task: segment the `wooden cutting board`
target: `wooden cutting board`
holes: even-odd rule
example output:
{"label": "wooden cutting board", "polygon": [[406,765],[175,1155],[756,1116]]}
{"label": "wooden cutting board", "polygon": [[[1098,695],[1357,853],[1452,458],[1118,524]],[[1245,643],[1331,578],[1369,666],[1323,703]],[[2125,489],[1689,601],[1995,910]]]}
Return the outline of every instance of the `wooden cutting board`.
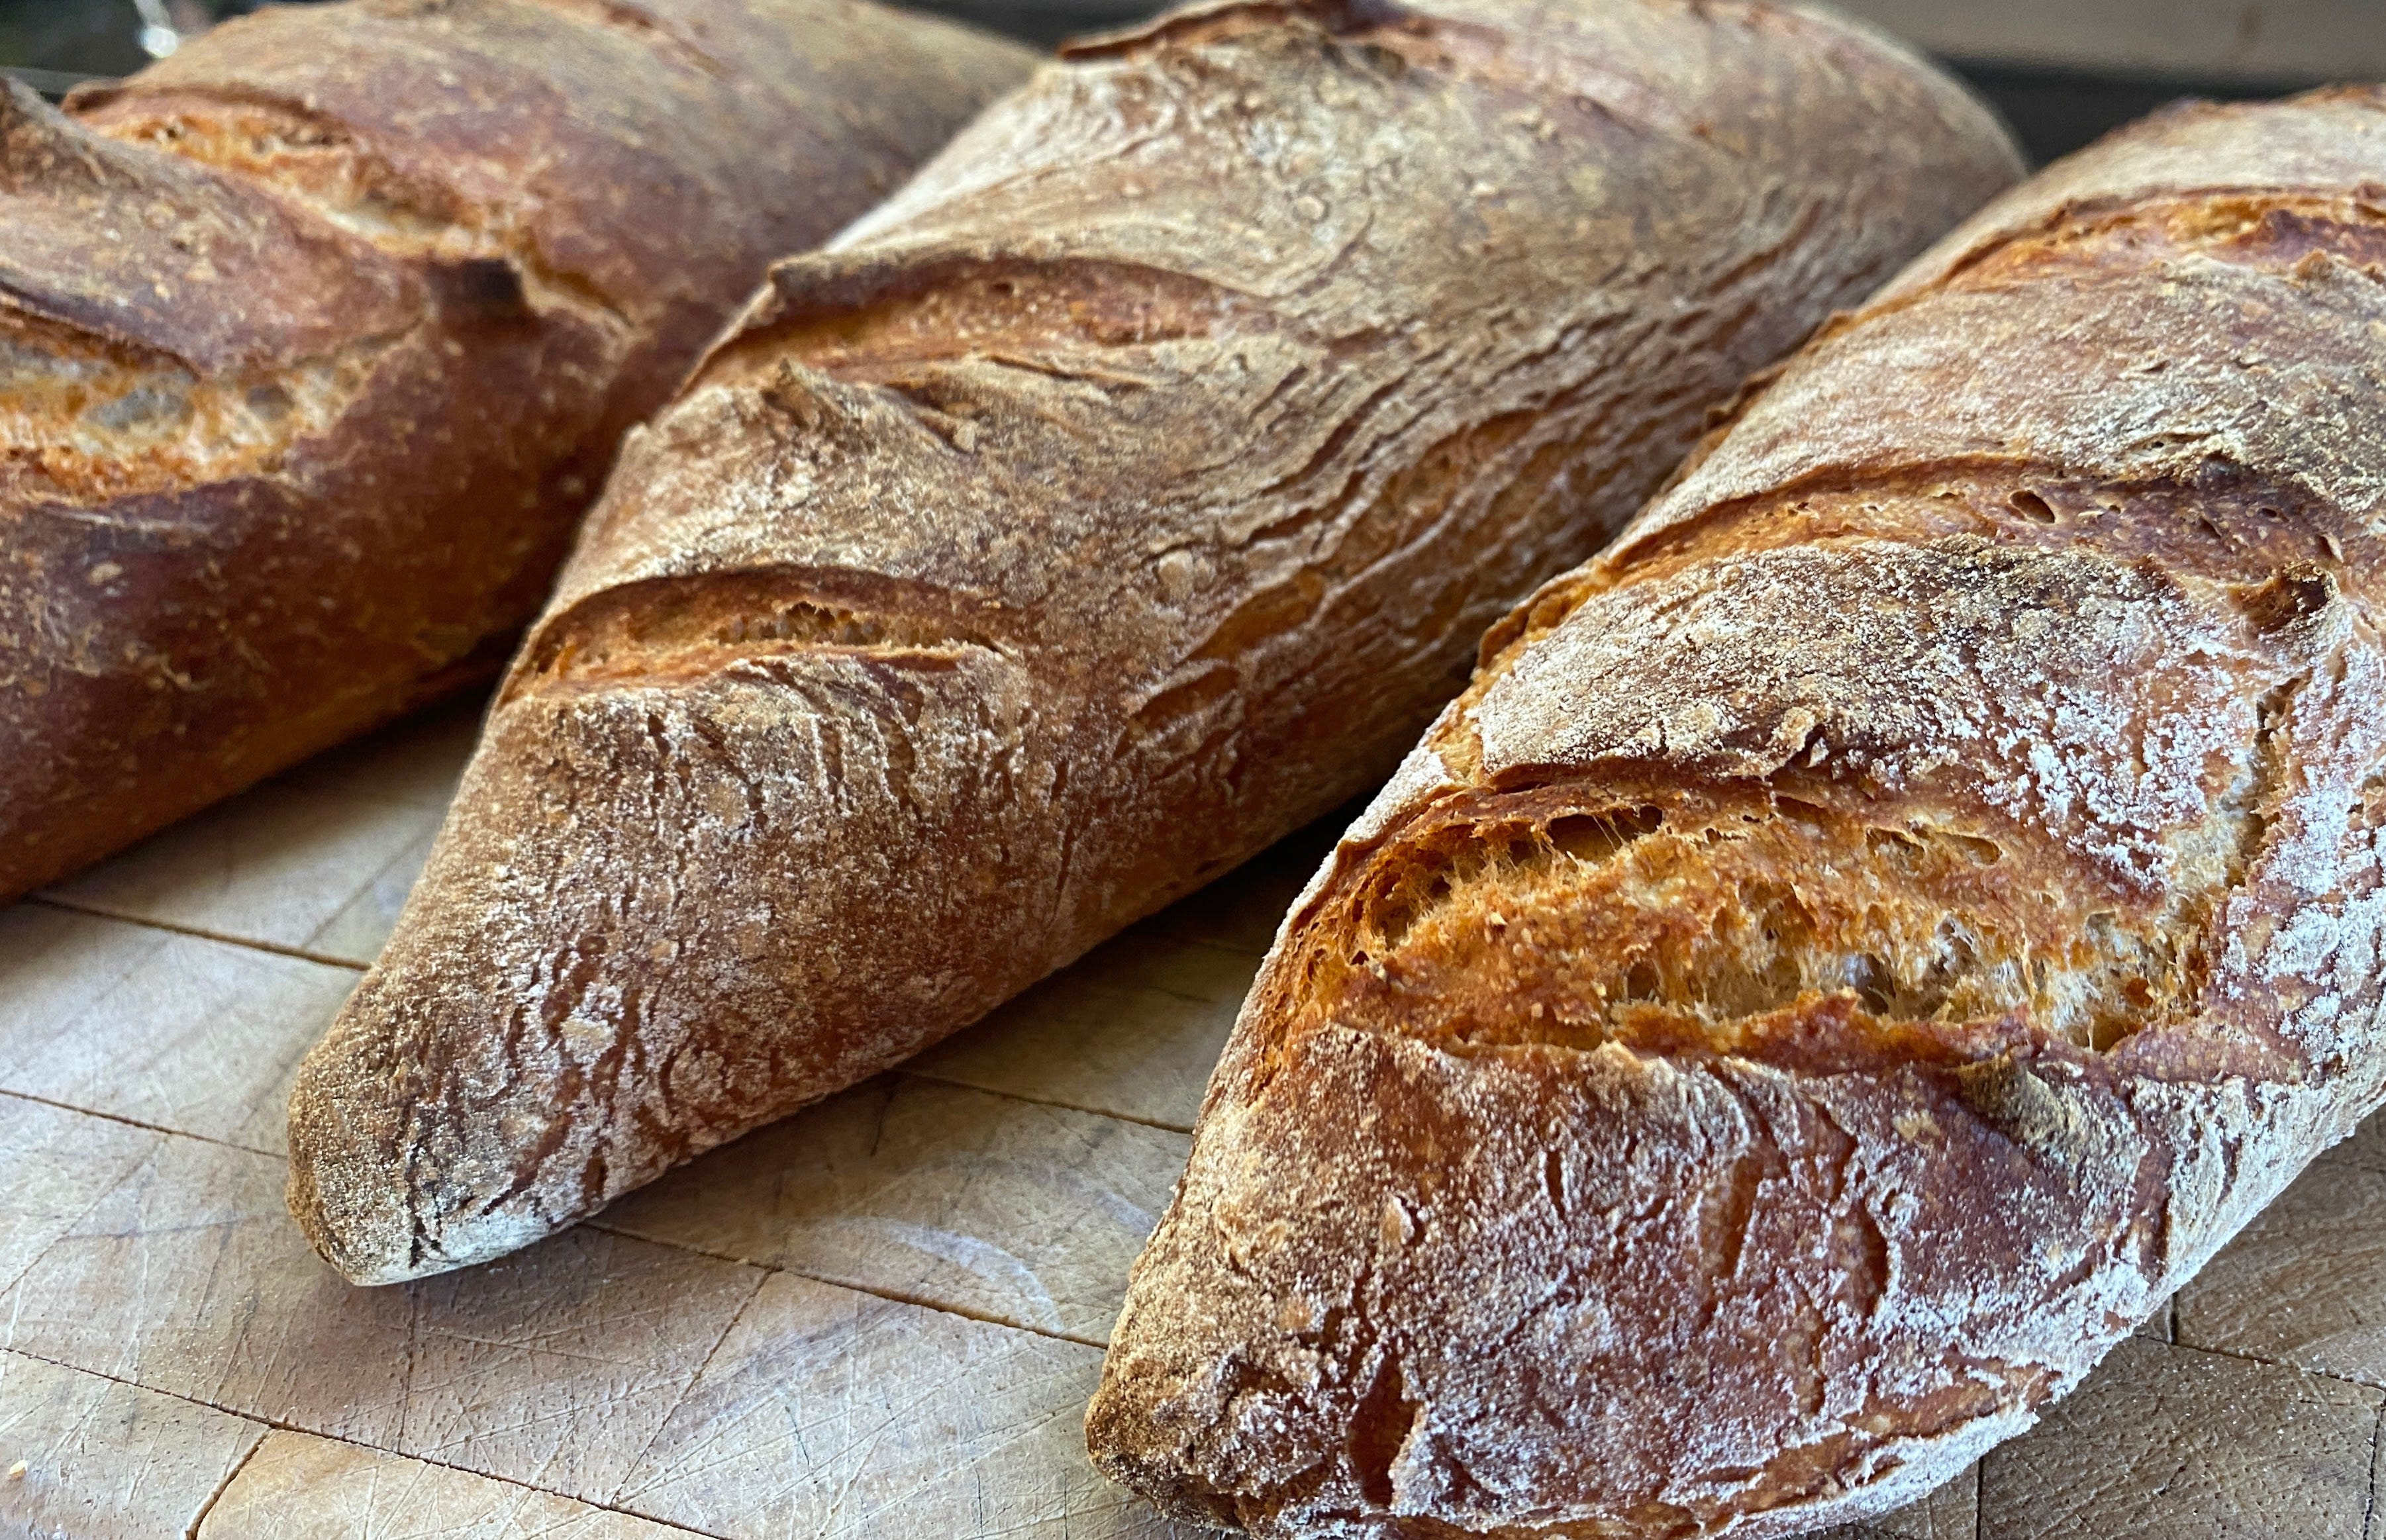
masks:
{"label": "wooden cutting board", "polygon": [[[315,1259],[283,1213],[283,1105],[291,1071],[380,943],[424,853],[471,739],[474,713],[455,708],[310,765],[0,916],[0,1536],[665,1536],[1095,1539],[1180,1534],[1086,1467],[1078,1425],[1129,1264],[1179,1171],[1201,1087],[1277,918],[1330,836],[1313,832],[1142,926],[913,1064],[710,1156],[578,1229],[508,1260],[398,1289],[355,1290]],[[1860,1533],[1911,1540],[2238,1536],[2386,1540],[2372,1508],[2386,1381],[2386,1130],[2376,1124],[2325,1160],[2046,1422],[1923,1504]]]}

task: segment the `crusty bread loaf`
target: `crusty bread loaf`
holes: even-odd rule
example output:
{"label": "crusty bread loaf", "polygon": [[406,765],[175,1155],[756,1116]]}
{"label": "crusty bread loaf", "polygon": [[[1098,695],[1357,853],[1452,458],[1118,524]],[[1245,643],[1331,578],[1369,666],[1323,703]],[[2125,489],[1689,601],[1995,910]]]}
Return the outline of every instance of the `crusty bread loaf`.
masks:
{"label": "crusty bread loaf", "polygon": [[1683,0],[1440,1],[1417,8],[1321,3],[1215,6],[1080,50],[973,127],[911,186],[820,255],[793,262],[625,458],[501,693],[447,825],[388,948],[304,1069],[292,1103],[293,1208],[325,1255],[358,1280],[392,1281],[489,1257],[579,1218],[678,1161],[900,1059],[1379,777],[1464,676],[1482,628],[1540,579],[1589,553],[1652,488],[1718,397],[2012,178],[2013,151],[1986,112],[1942,77],[1871,36],[1800,9]]}
{"label": "crusty bread loaf", "polygon": [[231,21],[125,83],[79,92],[61,115],[13,85],[0,101],[0,902],[498,664],[514,631],[534,614],[625,428],[659,405],[774,258],[816,243],[892,188],[983,103],[1026,74],[1026,52],[953,26],[843,0],[352,0]]}
{"label": "crusty bread loaf", "polygon": [[1915,1496],[2030,1421],[2381,1096],[2380,825],[2386,824],[2386,679],[2365,592],[2386,494],[2386,94],[2363,89],[2277,105],[2177,109],[2125,131],[1995,203],[1763,387],[1606,556],[1545,588],[1488,639],[1483,667],[1294,906],[1211,1087],[1182,1193],[1140,1261],[1087,1427],[1099,1463],[1175,1512],[1276,1535],[1767,1536],[1865,1516]]}

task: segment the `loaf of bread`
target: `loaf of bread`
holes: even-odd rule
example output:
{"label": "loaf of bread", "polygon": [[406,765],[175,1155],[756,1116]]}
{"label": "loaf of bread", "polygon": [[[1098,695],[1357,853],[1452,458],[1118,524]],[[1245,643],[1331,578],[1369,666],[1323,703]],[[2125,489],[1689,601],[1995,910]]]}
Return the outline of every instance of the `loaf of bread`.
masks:
{"label": "loaf of bread", "polygon": [[1087,1426],[1098,1462],[1174,1513],[1273,1535],[1776,1536],[1869,1515],[1915,1497],[2028,1424],[2386,1091],[2380,1019],[2386,674],[2365,593],[2386,500],[2386,94],[2360,89],[2267,106],[2176,108],[2121,133],[1994,203],[1760,389],[1605,557],[1552,582],[1491,633],[1478,674],[1345,839],[1288,916],[1210,1090],[1182,1192],[1139,1262]]}
{"label": "loaf of bread", "polygon": [[62,115],[15,85],[0,97],[0,871],[1,902],[468,679],[491,676],[537,606],[627,427],[658,407],[776,257],[815,244],[888,192],[986,101],[1027,73],[1026,52],[954,26],[844,0],[356,0],[273,10],[220,27],[125,83],[79,92]]}
{"label": "loaf of bread", "polygon": [[1651,490],[1717,400],[2014,177],[2013,150],[1987,113],[1946,79],[1870,35],[1796,8],[1681,0],[1438,1],[1415,8],[1316,2],[1209,7],[1080,49],[973,127],[903,193],[818,255],[790,262],[658,421],[634,436],[550,606],[509,674],[442,837],[385,952],[304,1068],[292,1102],[293,1209],[328,1258],[358,1281],[394,1281],[490,1257],[578,1219],[678,1161],[898,1061],[1380,777],[1464,678],[1483,628],[1540,580],[1586,557]]}

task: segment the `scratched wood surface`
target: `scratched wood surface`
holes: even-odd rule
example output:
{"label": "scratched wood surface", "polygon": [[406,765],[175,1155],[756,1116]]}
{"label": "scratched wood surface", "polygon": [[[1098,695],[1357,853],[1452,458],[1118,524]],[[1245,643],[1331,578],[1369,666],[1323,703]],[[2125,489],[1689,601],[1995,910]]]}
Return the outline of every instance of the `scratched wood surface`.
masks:
{"label": "scratched wood surface", "polygon": [[[1101,1540],[1179,1534],[1086,1467],[1078,1425],[1129,1264],[1180,1169],[1202,1084],[1277,917],[1324,845],[1311,833],[1152,920],[914,1063],[696,1162],[580,1228],[502,1262],[396,1289],[354,1290],[315,1259],[283,1214],[282,1107],[291,1070],[386,933],[469,745],[474,715],[463,707],[416,721],[289,775],[0,916],[0,1535],[661,1540],[670,1535]],[[2276,1536],[2282,1540],[2386,1540],[2373,1504],[2386,1394],[2386,1130],[2376,1123],[2323,1162],[2040,1428],[1918,1506],[1839,1540]]]}

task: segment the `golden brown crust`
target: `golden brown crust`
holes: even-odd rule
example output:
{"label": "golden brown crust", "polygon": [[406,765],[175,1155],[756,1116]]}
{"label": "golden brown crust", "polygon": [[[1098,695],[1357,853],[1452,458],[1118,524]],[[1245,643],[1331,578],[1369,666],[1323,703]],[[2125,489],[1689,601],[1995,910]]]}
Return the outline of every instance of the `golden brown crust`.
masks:
{"label": "golden brown crust", "polygon": [[354,0],[234,20],[125,83],[79,93],[61,115],[19,89],[0,107],[0,897],[11,896],[496,664],[493,652],[534,610],[625,428],[655,407],[772,258],[819,241],[892,186],[981,104],[1024,72],[1024,52],[956,29],[838,0],[674,0],[655,6],[502,0]]}
{"label": "golden brown crust", "polygon": [[1098,1460],[1174,1509],[1275,1534],[1778,1535],[1876,1513],[1932,1485],[2029,1421],[2386,1091],[2379,1033],[2386,664],[2365,605],[2386,497],[2374,402],[2386,372],[2386,98],[2335,91],[2289,103],[2160,114],[2001,198],[1764,382],[1606,555],[1550,584],[1490,633],[1477,674],[1294,907],[1211,1089],[1185,1186],[1138,1267],[1088,1428]]}
{"label": "golden brown crust", "polygon": [[294,1208],[327,1255],[357,1279],[385,1281],[477,1260],[569,1222],[681,1159],[904,1057],[1364,785],[1461,681],[1481,627],[1535,581],[1588,553],[1647,494],[1718,397],[2011,177],[2011,147],[1976,103],[1907,56],[1839,23],[1764,5],[1577,0],[1531,9],[1439,0],[1426,6],[1224,5],[1084,48],[970,129],[911,184],[820,254],[787,264],[672,408],[637,434],[506,686],[446,832],[388,950],[307,1066],[293,1102]]}

